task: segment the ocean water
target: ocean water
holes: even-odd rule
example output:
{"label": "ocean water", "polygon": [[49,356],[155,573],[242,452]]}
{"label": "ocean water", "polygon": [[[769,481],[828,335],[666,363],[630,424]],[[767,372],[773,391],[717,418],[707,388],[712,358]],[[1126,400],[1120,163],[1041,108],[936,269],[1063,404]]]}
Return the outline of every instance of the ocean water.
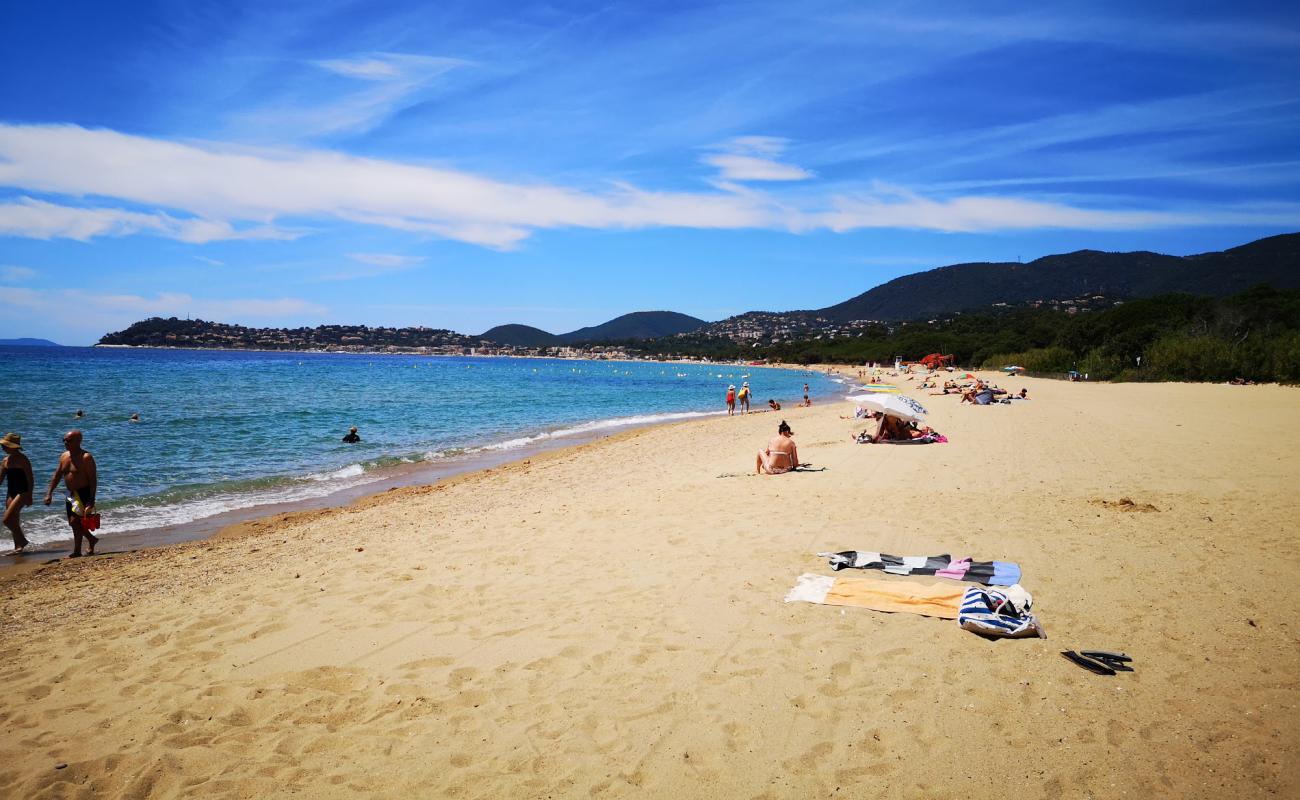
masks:
{"label": "ocean water", "polygon": [[[105,535],[189,523],[238,509],[318,498],[378,481],[398,471],[450,461],[470,461],[476,453],[503,452],[634,425],[723,412],[727,385],[749,379],[759,409],[771,397],[785,404],[801,399],[803,382],[809,383],[815,398],[843,394],[843,388],[819,373],[735,366],[534,359],[79,348],[0,347],[0,432],[19,432],[36,474],[36,505],[23,511],[24,530],[34,543],[45,544],[71,538],[62,514],[62,486],[49,509],[40,504],[68,428],[79,427],[99,467],[98,505]],[[349,446],[339,440],[355,424],[364,441]],[[140,423],[127,422],[132,412],[141,414]]]}

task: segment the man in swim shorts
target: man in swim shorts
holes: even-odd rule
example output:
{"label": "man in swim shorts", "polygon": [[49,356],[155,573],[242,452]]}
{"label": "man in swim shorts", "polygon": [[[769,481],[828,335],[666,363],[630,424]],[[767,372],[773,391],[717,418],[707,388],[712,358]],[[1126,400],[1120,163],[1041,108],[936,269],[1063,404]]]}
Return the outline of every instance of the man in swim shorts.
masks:
{"label": "man in swim shorts", "polygon": [[99,539],[84,527],[83,518],[94,513],[97,484],[97,469],[93,456],[81,448],[83,432],[74,429],[68,432],[63,439],[66,448],[51,479],[44,500],[45,506],[51,504],[54,491],[60,479],[64,481],[68,494],[65,504],[65,512],[74,535],[74,548],[70,557],[81,557],[83,537],[89,542],[88,555],[93,555]]}

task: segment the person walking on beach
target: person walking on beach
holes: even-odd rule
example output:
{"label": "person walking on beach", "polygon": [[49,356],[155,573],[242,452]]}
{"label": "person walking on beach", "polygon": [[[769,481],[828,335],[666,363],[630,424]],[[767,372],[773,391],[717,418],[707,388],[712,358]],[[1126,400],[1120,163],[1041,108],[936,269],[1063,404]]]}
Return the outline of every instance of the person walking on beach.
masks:
{"label": "person walking on beach", "polygon": [[811,405],[809,385],[806,382],[803,386],[803,398],[805,407],[810,407]]}
{"label": "person walking on beach", "polygon": [[726,397],[726,402],[728,410],[728,415],[734,415],[736,400],[736,391],[734,385],[729,385]]}
{"label": "person walking on beach", "polygon": [[33,504],[32,497],[34,478],[30,461],[22,451],[21,438],[18,434],[9,432],[0,441],[0,445],[6,455],[0,463],[0,481],[7,479],[7,497],[4,509],[3,524],[12,534],[14,545],[13,553],[20,553],[30,544],[22,532],[20,514],[22,509]]}
{"label": "person walking on beach", "polygon": [[99,539],[86,529],[83,519],[94,515],[97,484],[97,470],[95,460],[91,454],[81,448],[83,432],[75,429],[68,432],[62,439],[67,451],[61,455],[57,467],[52,476],[44,500],[45,505],[51,505],[54,489],[62,478],[68,491],[68,497],[65,501],[65,512],[74,536],[74,549],[70,557],[82,557],[82,538],[89,542],[88,555],[93,555]]}
{"label": "person walking on beach", "polygon": [[738,399],[742,408],[742,413],[749,413],[750,396],[751,392],[748,382],[744,382],[739,392]]}

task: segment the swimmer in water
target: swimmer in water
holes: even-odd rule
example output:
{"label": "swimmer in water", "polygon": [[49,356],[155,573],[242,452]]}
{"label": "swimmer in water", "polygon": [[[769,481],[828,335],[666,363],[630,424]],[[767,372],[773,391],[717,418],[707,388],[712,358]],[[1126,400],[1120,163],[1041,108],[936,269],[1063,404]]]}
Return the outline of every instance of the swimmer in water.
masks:
{"label": "swimmer in water", "polygon": [[362,441],[358,434],[358,429],[354,426],[350,428],[349,433],[342,438],[342,442],[347,443],[358,443]]}

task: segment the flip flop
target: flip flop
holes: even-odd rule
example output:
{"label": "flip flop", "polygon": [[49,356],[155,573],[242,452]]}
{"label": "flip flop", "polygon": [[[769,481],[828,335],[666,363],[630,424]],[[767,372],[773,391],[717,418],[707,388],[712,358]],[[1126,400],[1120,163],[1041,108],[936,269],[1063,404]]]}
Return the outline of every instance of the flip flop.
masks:
{"label": "flip flop", "polygon": [[1131,658],[1124,654],[1098,650],[1083,650],[1080,655],[1096,660],[1117,671],[1130,672],[1135,670],[1131,667],[1124,662],[1132,662]]}
{"label": "flip flop", "polygon": [[1078,665],[1095,673],[1101,675],[1107,675],[1112,676],[1116,674],[1116,671],[1102,662],[1081,655],[1071,650],[1067,650],[1060,653],[1065,657]]}
{"label": "flip flop", "polygon": [[1079,652],[1085,656],[1102,659],[1107,661],[1122,662],[1131,662],[1133,659],[1125,654],[1101,650],[1083,650]]}

